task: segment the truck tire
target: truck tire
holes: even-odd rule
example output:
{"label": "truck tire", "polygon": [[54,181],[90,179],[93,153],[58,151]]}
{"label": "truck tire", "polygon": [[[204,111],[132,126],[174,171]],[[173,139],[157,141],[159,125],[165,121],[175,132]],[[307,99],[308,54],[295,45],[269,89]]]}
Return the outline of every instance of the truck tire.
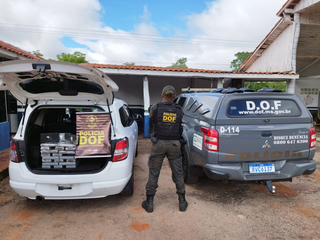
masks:
{"label": "truck tire", "polygon": [[192,167],[190,164],[190,157],[189,152],[186,145],[185,144],[182,148],[182,160],[183,168],[184,178],[184,182],[187,184],[195,184],[198,180],[199,177],[191,173],[191,169]]}

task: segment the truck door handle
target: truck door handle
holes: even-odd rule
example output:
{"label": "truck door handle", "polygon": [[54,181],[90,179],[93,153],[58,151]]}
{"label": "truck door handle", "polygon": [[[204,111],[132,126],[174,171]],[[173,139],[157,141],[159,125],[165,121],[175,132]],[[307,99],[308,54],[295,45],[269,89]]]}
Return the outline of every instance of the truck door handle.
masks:
{"label": "truck door handle", "polygon": [[270,131],[265,131],[261,133],[261,136],[264,137],[268,137],[272,136],[272,132]]}

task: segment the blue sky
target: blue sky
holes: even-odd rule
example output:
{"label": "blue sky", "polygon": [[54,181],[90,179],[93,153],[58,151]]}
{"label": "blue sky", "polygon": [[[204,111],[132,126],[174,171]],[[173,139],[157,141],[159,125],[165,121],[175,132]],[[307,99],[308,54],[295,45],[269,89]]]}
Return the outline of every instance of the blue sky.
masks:
{"label": "blue sky", "polygon": [[102,19],[105,24],[115,29],[120,29],[125,31],[129,31],[133,30],[133,26],[140,23],[142,21],[141,17],[144,13],[144,8],[146,7],[150,15],[150,20],[161,30],[162,35],[171,35],[173,28],[186,29],[186,25],[185,18],[189,15],[196,13],[200,13],[207,7],[206,1],[187,0],[183,1],[174,0],[172,1],[165,0],[159,1],[154,1],[136,0],[134,1],[100,1],[100,2],[104,9],[104,14]]}
{"label": "blue sky", "polygon": [[[149,23],[157,28],[162,36],[174,36],[178,32],[187,34],[186,17],[196,13],[200,13],[207,7],[207,3],[204,1],[187,0],[182,3],[181,1],[147,1],[143,0],[131,1],[104,1],[100,1],[102,9],[100,13],[102,24],[116,30],[120,30],[129,32],[134,31],[134,26],[140,24],[141,22],[145,22]],[[65,47],[76,48],[85,48],[89,50],[88,46],[74,41],[71,37],[65,36],[61,40]],[[145,53],[148,55],[154,55],[150,53]]]}
{"label": "blue sky", "polygon": [[4,41],[30,52],[38,50],[47,58],[56,59],[57,54],[79,51],[85,54],[88,61],[93,63],[116,64],[122,64],[126,62],[133,62],[137,65],[162,66],[168,66],[185,56],[188,60],[187,65],[191,68],[230,70],[230,64],[237,52],[244,51],[253,51],[279,19],[275,14],[287,0],[198,0],[187,0],[183,1],[171,0],[154,1],[140,0],[131,1],[77,0],[0,0],[0,40]]}

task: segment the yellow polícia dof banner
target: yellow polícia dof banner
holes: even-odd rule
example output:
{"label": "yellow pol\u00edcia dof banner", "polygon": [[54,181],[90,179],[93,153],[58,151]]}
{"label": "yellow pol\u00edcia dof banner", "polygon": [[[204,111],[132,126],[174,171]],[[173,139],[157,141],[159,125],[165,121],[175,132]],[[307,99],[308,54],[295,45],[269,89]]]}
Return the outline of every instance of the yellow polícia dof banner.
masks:
{"label": "yellow pol\u00edcia dof banner", "polygon": [[109,113],[101,112],[78,112],[76,118],[76,132],[78,139],[78,143],[76,151],[76,156],[83,156],[106,155],[110,155],[111,153],[110,133],[111,121]]}

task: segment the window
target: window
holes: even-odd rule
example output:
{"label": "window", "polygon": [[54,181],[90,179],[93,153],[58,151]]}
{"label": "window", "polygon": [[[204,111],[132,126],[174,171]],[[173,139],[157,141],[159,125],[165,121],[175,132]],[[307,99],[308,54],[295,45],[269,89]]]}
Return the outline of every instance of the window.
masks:
{"label": "window", "polygon": [[33,79],[24,81],[19,84],[24,90],[30,93],[35,94],[50,92],[61,92],[59,93],[67,92],[67,90],[72,90],[74,93],[81,92],[98,94],[102,94],[104,93],[103,89],[100,85],[93,82],[83,80],[61,79],[54,81],[47,78],[37,80]]}
{"label": "window", "polygon": [[[192,113],[203,115],[209,112],[213,105],[213,103],[215,103],[217,98],[211,97],[204,97],[201,99],[198,97],[194,97],[196,96],[188,98],[188,100],[184,99],[185,105],[184,111],[186,111]],[[207,103],[209,102],[210,104]],[[203,101],[204,99],[204,103]]]}
{"label": "window", "polygon": [[239,100],[231,101],[227,109],[227,114],[230,116],[242,117],[261,116],[272,116],[276,117],[289,116],[301,116],[301,111],[297,104],[293,100],[274,99],[270,100],[258,99],[252,99],[250,100]]}
{"label": "window", "polygon": [[186,100],[186,97],[179,97],[179,98],[174,100],[174,102],[178,104],[179,104],[182,108]]}
{"label": "window", "polygon": [[133,117],[132,116],[131,112],[127,105],[123,105],[119,110],[119,112],[121,120],[122,125],[125,127],[131,126],[134,121]]}

